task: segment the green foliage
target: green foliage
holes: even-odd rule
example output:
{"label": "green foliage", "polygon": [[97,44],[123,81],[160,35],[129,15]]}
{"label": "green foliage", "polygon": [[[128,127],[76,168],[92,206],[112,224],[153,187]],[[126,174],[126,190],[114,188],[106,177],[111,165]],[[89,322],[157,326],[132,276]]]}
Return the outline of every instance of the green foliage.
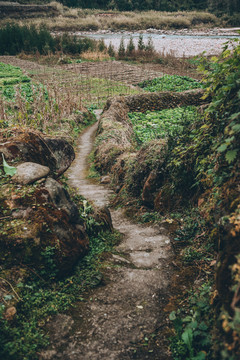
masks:
{"label": "green foliage", "polygon": [[153,41],[151,36],[149,36],[148,39],[147,46],[146,44],[145,50],[150,53],[154,52],[154,46]]}
{"label": "green foliage", "polygon": [[9,85],[14,85],[16,84],[30,82],[30,78],[29,78],[25,75],[23,75],[22,71],[20,68],[16,67],[6,64],[0,62],[0,91]]}
{"label": "green foliage", "polygon": [[190,210],[186,210],[180,217],[178,213],[172,215],[174,218],[181,217],[183,222],[183,225],[176,230],[175,233],[174,241],[178,242],[179,243],[190,244],[194,243],[194,239],[197,237],[198,238],[201,233],[205,233],[205,220],[199,213],[197,209],[191,208]]}
{"label": "green foliage", "polygon": [[108,53],[110,57],[114,58],[115,56],[115,51],[113,46],[111,42],[110,43],[108,49]]}
{"label": "green foliage", "polygon": [[97,286],[102,281],[101,268],[101,256],[106,252],[110,251],[119,241],[120,237],[118,233],[110,233],[106,232],[90,238],[90,250],[88,254],[77,266],[73,275],[60,281],[53,282],[55,271],[53,256],[55,249],[51,247],[47,247],[43,255],[46,261],[48,268],[48,275],[50,281],[43,280],[38,274],[33,273],[25,283],[20,283],[17,285],[21,290],[21,300],[18,304],[17,309],[17,317],[14,323],[10,323],[3,318],[4,305],[0,305],[0,355],[1,359],[10,360],[34,360],[39,358],[38,350],[48,345],[48,338],[44,330],[45,326],[51,316],[59,312],[65,311],[77,301],[83,301],[87,289]]}
{"label": "green foliage", "polygon": [[16,172],[17,171],[16,167],[15,167],[8,165],[8,164],[5,159],[3,154],[2,153],[3,163],[3,168],[6,175],[13,176]]}
{"label": "green foliage", "polygon": [[[54,53],[56,51],[60,51],[66,54],[80,54],[83,52],[96,49],[97,45],[97,42],[89,38],[81,38],[74,36],[70,36],[69,34],[65,33],[61,36],[59,36],[55,38],[56,40],[56,44],[55,48],[51,49]],[[100,44],[100,48],[102,48],[104,44]]]}
{"label": "green foliage", "polygon": [[134,130],[136,138],[139,144],[150,140],[156,138],[163,138],[176,137],[181,135],[184,131],[186,126],[194,122],[197,116],[197,112],[195,107],[190,106],[188,107],[183,107],[152,112],[148,111],[145,113],[129,113],[129,117],[133,125]]}
{"label": "green foliage", "polygon": [[101,53],[102,52],[106,50],[106,46],[104,42],[104,40],[100,40],[98,45],[98,49]]}
{"label": "green foliage", "polygon": [[142,223],[158,223],[162,220],[162,216],[157,212],[151,211],[153,212],[145,212],[140,216],[139,216],[137,220]]}
{"label": "green foliage", "polygon": [[187,302],[184,308],[180,308],[177,312],[173,311],[170,315],[170,319],[173,323],[175,331],[175,337],[171,337],[171,347],[172,355],[174,360],[203,360],[209,358],[211,351],[211,335],[209,331],[212,321],[210,314],[211,309],[209,303],[210,305],[211,283],[204,283],[199,289],[190,292]]}
{"label": "green foliage", "polygon": [[[26,83],[28,84],[23,84],[18,86],[8,85],[3,88],[2,92],[3,98],[9,101],[13,101],[14,102],[17,96],[20,96],[23,101],[25,101],[30,104],[34,101],[35,97],[43,95],[43,96],[46,102],[47,101],[49,97],[46,89],[42,84],[38,84]],[[1,95],[1,90],[0,93]]]}
{"label": "green foliage", "polygon": [[143,35],[141,34],[139,35],[138,44],[138,50],[141,51],[145,50],[145,45],[143,39]]}
{"label": "green foliage", "polygon": [[43,260],[43,268],[41,272],[41,276],[46,277],[47,277],[50,279],[55,279],[58,271],[57,272],[57,267],[55,261],[55,253],[57,249],[55,247],[49,246],[45,248],[45,250],[41,253]]}
{"label": "green foliage", "polygon": [[47,53],[48,49],[54,52],[55,48],[56,40],[52,37],[49,31],[42,25],[38,31],[33,25],[27,26],[22,26],[15,24],[8,23],[0,29],[0,54],[2,55],[7,54],[11,55],[15,55],[23,51],[27,52],[38,51],[42,54],[43,53]]}
{"label": "green foliage", "polygon": [[118,51],[118,54],[119,58],[123,58],[124,57],[126,52],[124,42],[124,40],[122,36],[120,43]]}
{"label": "green foliage", "polygon": [[[207,114],[211,120],[211,124],[209,130],[218,134],[214,142],[214,149],[219,153],[221,157],[225,157],[226,161],[230,164],[237,158],[240,148],[240,111],[239,113],[240,105],[240,42],[237,38],[234,41],[226,44],[219,58],[217,57],[212,57],[210,64],[203,57],[199,70],[203,71],[205,77],[206,97],[210,95],[213,98],[211,104],[207,110]],[[232,46],[234,50],[231,50]]]}
{"label": "green foliage", "polygon": [[152,79],[154,80],[147,80],[142,82],[137,85],[141,87],[145,89],[144,90],[152,92],[161,91],[175,91],[179,92],[183,91],[202,87],[202,84],[197,81],[196,80],[186,76],[170,75],[164,75],[163,77]]}
{"label": "green foliage", "polygon": [[135,46],[133,41],[133,37],[131,36],[130,35],[129,44],[128,42],[126,53],[129,55],[131,55],[134,50],[135,50]]}
{"label": "green foliage", "polygon": [[61,51],[62,53],[75,54],[80,54],[80,53],[91,49],[92,50],[96,48],[96,42],[88,38],[78,38],[75,36],[71,36],[65,33],[61,36],[57,36],[53,37],[48,29],[43,25],[38,29],[33,25],[28,26],[26,25],[22,26],[14,23],[8,23],[0,29],[0,55],[16,55],[23,51],[27,53],[36,53],[37,51],[41,54],[47,54],[50,52],[54,53],[57,51]]}

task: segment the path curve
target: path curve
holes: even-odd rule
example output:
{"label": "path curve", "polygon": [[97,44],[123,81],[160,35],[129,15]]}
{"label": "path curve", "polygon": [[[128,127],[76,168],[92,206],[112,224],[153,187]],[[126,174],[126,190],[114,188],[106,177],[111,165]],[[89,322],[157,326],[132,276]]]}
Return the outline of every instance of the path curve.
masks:
{"label": "path curve", "polygon": [[[104,273],[105,285],[94,290],[88,303],[79,305],[70,316],[61,315],[55,328],[56,332],[60,332],[66,336],[61,341],[57,341],[51,350],[41,358],[46,359],[79,360],[112,360],[145,359],[166,360],[170,358],[166,348],[157,346],[144,352],[139,345],[144,338],[148,339],[152,333],[166,322],[166,315],[162,309],[169,299],[169,287],[172,271],[169,264],[173,255],[169,239],[160,227],[155,225],[150,227],[133,223],[126,218],[120,210],[112,210],[111,214],[114,228],[124,234],[123,240],[114,253],[108,260],[108,265]],[[86,130],[81,139],[78,150],[78,154],[68,173],[69,183],[78,189],[79,193],[99,206],[104,206],[108,204],[108,198],[112,191],[101,185],[93,183],[86,178],[87,158],[92,148],[93,139],[97,126],[96,124]]]}

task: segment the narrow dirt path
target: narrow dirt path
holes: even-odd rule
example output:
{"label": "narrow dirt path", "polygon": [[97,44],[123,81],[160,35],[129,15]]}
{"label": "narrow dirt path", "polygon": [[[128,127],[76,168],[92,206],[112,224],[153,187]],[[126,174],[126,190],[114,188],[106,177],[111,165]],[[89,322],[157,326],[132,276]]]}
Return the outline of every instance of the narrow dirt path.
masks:
{"label": "narrow dirt path", "polygon": [[[111,214],[114,227],[124,234],[123,240],[116,249],[117,253],[113,254],[108,260],[108,265],[104,273],[104,285],[96,289],[92,293],[88,303],[82,303],[72,312],[71,316],[61,315],[55,325],[55,339],[52,343],[52,349],[43,355],[42,359],[83,360],[105,360],[150,359],[166,360],[170,358],[160,340],[160,347],[155,345],[150,349],[145,350],[139,345],[143,340],[148,341],[155,330],[162,327],[166,317],[163,308],[169,297],[169,290],[170,278],[172,271],[169,265],[172,255],[172,251],[169,238],[161,232],[164,230],[157,226],[148,227],[133,223],[124,216],[121,210],[112,210]],[[78,154],[68,173],[69,183],[79,189],[79,193],[99,206],[106,206],[111,191],[102,185],[94,184],[86,178],[87,156],[91,152],[94,134],[97,127],[96,123],[82,135]]]}

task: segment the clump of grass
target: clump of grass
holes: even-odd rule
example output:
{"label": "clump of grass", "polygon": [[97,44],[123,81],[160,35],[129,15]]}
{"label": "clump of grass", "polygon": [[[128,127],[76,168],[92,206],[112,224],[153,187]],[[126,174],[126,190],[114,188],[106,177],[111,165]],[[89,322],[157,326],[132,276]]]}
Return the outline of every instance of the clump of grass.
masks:
{"label": "clump of grass", "polygon": [[168,15],[169,14],[160,14],[157,16],[156,12],[149,12],[143,16],[139,16],[138,20],[139,20],[143,29],[152,28],[159,29],[166,28],[164,29],[175,28],[189,28],[191,25],[191,21],[186,17],[181,15],[173,17]]}
{"label": "clump of grass", "polygon": [[[219,21],[217,17],[213,14],[208,12],[200,12],[194,11],[196,12],[190,12],[189,15],[189,21],[191,21],[191,25],[194,26],[200,24],[215,24],[217,25]],[[185,14],[184,12],[183,14]]]}
{"label": "clump of grass", "polygon": [[81,54],[81,59],[89,61],[102,61],[109,60],[111,59],[109,54],[107,52],[95,51],[94,52],[90,51],[86,51]]}
{"label": "clump of grass", "polygon": [[132,30],[137,30],[138,28],[137,22],[136,21],[136,17],[134,16],[131,18],[123,14],[115,18],[111,19],[107,23],[104,27],[111,28],[115,30],[127,30],[125,29]]}
{"label": "clump of grass", "polygon": [[52,1],[48,4],[53,7],[61,14],[65,13],[64,12],[64,8],[63,4],[60,3],[56,1]]}
{"label": "clump of grass", "polygon": [[[166,12],[154,11],[132,12],[105,12],[112,16],[102,16],[98,10],[90,9],[69,9],[64,7],[64,8],[59,9],[61,16],[52,18],[40,18],[32,19],[32,23],[39,27],[43,23],[52,31],[86,31],[102,29],[121,30],[142,30],[150,28],[163,29],[190,28],[203,24],[210,26],[219,26],[221,21],[214,15],[207,12],[190,11],[188,12]],[[26,24],[28,20],[23,19],[19,20],[19,24]],[[0,23],[5,24],[7,20],[2,20]]]}

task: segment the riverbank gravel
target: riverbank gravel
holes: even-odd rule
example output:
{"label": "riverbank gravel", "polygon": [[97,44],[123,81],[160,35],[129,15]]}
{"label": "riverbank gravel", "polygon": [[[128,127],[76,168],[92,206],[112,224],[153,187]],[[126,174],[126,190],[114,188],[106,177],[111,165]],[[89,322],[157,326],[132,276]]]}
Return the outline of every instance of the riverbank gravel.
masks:
{"label": "riverbank gravel", "polygon": [[126,31],[112,32],[104,30],[101,30],[97,32],[79,32],[74,34],[78,36],[87,36],[98,40],[103,39],[107,47],[111,43],[117,51],[118,50],[122,37],[126,46],[131,36],[132,36],[136,47],[137,46],[139,35],[143,34],[144,43],[147,44],[149,36],[151,36],[153,45],[156,51],[165,55],[169,54],[178,57],[190,57],[202,54],[204,52],[206,56],[220,54],[225,43],[230,40],[237,37],[240,38],[240,28],[235,28],[221,29],[218,28],[214,29],[207,29],[191,30],[187,29],[175,30],[164,30],[148,29],[144,31],[130,32]]}

